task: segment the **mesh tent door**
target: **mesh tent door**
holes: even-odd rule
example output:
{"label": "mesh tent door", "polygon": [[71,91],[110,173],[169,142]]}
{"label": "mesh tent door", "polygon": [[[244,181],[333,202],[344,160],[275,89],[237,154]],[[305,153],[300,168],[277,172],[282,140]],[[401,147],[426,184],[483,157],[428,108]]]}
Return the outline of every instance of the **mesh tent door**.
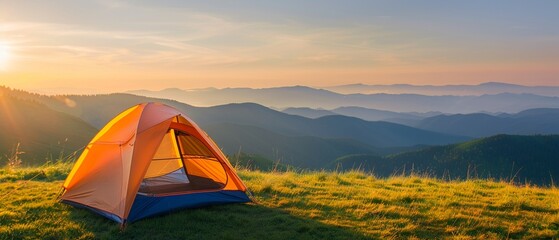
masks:
{"label": "mesh tent door", "polygon": [[150,164],[139,189],[139,194],[157,195],[162,194],[167,195],[175,193],[181,193],[189,191],[205,191],[222,189],[226,185],[228,180],[227,175],[223,166],[212,153],[207,146],[194,136],[172,129],[170,129],[163,139],[159,147]]}

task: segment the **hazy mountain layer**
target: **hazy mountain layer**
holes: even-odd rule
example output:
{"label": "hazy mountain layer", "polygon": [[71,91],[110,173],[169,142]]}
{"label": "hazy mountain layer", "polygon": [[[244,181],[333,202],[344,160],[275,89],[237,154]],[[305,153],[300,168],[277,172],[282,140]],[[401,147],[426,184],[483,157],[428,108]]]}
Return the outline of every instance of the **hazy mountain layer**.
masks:
{"label": "hazy mountain layer", "polygon": [[306,108],[289,108],[282,110],[285,113],[302,116],[309,118],[317,118],[332,115],[341,115],[355,117],[369,121],[384,121],[406,125],[410,126],[415,124],[424,118],[430,116],[435,116],[441,114],[440,112],[420,113],[403,113],[380,110],[357,107],[342,107],[330,110]]}
{"label": "hazy mountain layer", "polygon": [[546,96],[559,96],[559,87],[555,86],[527,86],[494,82],[490,82],[477,85],[444,85],[440,86],[426,85],[395,84],[391,85],[378,85],[352,84],[335,86],[324,88],[328,90],[344,94],[353,94],[357,93],[366,94],[382,93],[397,94],[409,94],[432,95],[455,95],[459,96],[491,94],[491,95],[503,93],[515,93],[520,94],[525,93]]}
{"label": "hazy mountain layer", "polygon": [[208,106],[232,103],[252,102],[275,108],[283,109],[291,107],[301,107],[331,109],[347,106],[352,106],[396,112],[430,112],[435,111],[449,113],[501,112],[513,113],[532,108],[559,108],[559,97],[552,97],[529,94],[520,94],[504,93],[476,96],[454,96],[448,95],[432,96],[413,94],[341,94],[326,90],[299,86],[285,87],[259,89],[239,88],[182,90],[178,89],[167,89],[159,91],[137,90],[130,93],[151,97],[171,99],[197,106]]}
{"label": "hazy mountain layer", "polygon": [[537,134],[559,134],[559,109],[532,109],[513,114],[503,114],[496,116],[481,113],[471,114],[445,115],[441,115],[424,119],[413,126],[423,129],[444,133],[451,134],[475,137],[482,137],[500,134],[520,134],[524,135]]}

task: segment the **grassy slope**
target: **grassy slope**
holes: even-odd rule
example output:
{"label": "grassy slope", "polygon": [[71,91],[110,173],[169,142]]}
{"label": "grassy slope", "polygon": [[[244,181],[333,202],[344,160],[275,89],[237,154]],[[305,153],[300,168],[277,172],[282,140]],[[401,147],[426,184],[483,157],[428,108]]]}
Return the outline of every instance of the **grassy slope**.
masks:
{"label": "grassy slope", "polygon": [[98,130],[80,119],[70,115],[50,109],[44,105],[30,100],[24,100],[6,95],[4,96],[0,90],[0,164],[4,164],[13,151],[14,146],[20,143],[20,151],[25,152],[20,156],[26,164],[40,165],[51,159],[55,159],[61,152],[66,153],[71,153],[83,147],[88,143]]}
{"label": "grassy slope", "polygon": [[[306,173],[269,173],[242,170],[238,172],[256,197],[258,204],[237,204],[186,210],[164,216],[147,219],[129,225],[122,233],[117,224],[87,211],[73,208],[54,201],[70,164],[60,164],[44,168],[43,172],[37,169],[0,170],[0,239],[87,239],[91,238],[182,239],[318,239],[419,238],[530,238],[539,239],[559,236],[559,190],[533,187],[519,187],[507,184],[478,180],[458,182],[445,182],[433,179],[416,177],[394,177],[382,180],[359,172],[339,173],[318,172]],[[17,179],[26,179],[38,175],[34,180],[26,182]]]}

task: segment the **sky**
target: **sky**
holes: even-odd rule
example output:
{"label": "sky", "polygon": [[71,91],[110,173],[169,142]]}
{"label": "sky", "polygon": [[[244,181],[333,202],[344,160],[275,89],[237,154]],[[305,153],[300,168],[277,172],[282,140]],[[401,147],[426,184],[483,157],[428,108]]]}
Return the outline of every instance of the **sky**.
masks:
{"label": "sky", "polygon": [[106,0],[72,1],[16,1],[0,0],[0,85],[27,90],[79,93],[114,92],[136,89],[156,90],[173,87],[186,89],[212,87],[265,87],[303,85],[318,87],[356,83],[373,84],[397,84],[401,83],[421,85],[475,84],[486,82],[504,82],[527,85],[559,85],[559,1],[476,0],[472,1],[400,1],[396,0],[332,1],[327,0],[195,1],[178,0],[142,1],[110,1]]}

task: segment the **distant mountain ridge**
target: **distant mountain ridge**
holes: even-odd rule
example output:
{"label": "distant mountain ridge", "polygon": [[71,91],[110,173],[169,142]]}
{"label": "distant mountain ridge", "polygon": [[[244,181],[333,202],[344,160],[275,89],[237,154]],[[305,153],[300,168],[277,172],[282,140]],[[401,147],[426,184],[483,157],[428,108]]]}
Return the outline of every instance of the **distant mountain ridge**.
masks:
{"label": "distant mountain ridge", "polygon": [[298,116],[290,115],[276,111],[254,103],[242,103],[238,104],[230,104],[205,108],[192,108],[186,111],[190,116],[202,126],[217,123],[232,123],[257,127],[270,130],[274,132],[289,136],[314,136],[326,138],[334,138],[355,139],[377,147],[386,147],[409,146],[420,144],[438,144],[448,141],[459,141],[468,139],[460,137],[441,134],[437,134],[433,135],[429,132],[421,131],[410,127],[392,123],[384,122],[372,122],[352,117],[344,116],[327,116],[316,119],[310,119]]}
{"label": "distant mountain ridge", "polygon": [[315,109],[307,108],[289,108],[282,111],[290,114],[303,116],[311,118],[315,118],[332,115],[342,115],[355,117],[370,121],[383,121],[401,124],[417,128],[448,134],[473,137],[473,138],[490,136],[500,134],[532,135],[535,134],[559,134],[559,108],[538,108],[525,110],[517,113],[489,113],[453,114],[443,114],[439,112],[421,113],[401,113],[356,107],[343,107],[330,110]]}
{"label": "distant mountain ridge", "polygon": [[513,113],[532,108],[559,108],[559,97],[553,96],[541,96],[533,94],[500,93],[475,96],[455,96],[449,95],[433,96],[414,94],[387,94],[383,93],[373,94],[342,94],[322,89],[317,89],[301,86],[285,87],[256,89],[244,88],[204,89],[192,90],[168,89],[159,91],[137,90],[128,92],[133,94],[151,97],[175,100],[196,106],[209,106],[233,103],[254,102],[269,107],[280,109],[295,107],[333,109],[341,107],[351,106],[395,112],[427,112],[462,113],[489,112],[498,112]]}
{"label": "distant mountain ridge", "polygon": [[412,126],[423,129],[437,132],[474,137],[485,137],[498,134],[519,134],[523,135],[544,134],[559,134],[559,108],[541,108],[527,110],[513,114],[502,114],[495,116],[481,113],[469,114],[443,115],[436,116],[424,119]]}
{"label": "distant mountain ridge", "polygon": [[359,118],[368,121],[384,121],[411,126],[426,117],[434,116],[443,114],[439,112],[419,113],[404,113],[381,110],[358,107],[340,107],[331,110],[304,108],[288,108],[283,110],[284,113],[312,118],[317,118],[332,115],[341,115]]}
{"label": "distant mountain ridge", "polygon": [[421,85],[401,84],[381,85],[351,84],[326,87],[324,89],[344,94],[353,94],[357,93],[366,94],[382,93],[397,94],[409,94],[432,95],[455,95],[459,96],[474,95],[492,95],[501,93],[530,94],[545,96],[559,96],[559,86],[528,86],[497,82],[488,82],[475,85],[441,85],[437,86],[433,85]]}
{"label": "distant mountain ridge", "polygon": [[342,115],[335,112],[331,110],[320,109],[316,109],[305,107],[291,107],[283,110],[281,111],[288,114],[301,116],[309,118],[313,118],[313,119],[331,115]]}

